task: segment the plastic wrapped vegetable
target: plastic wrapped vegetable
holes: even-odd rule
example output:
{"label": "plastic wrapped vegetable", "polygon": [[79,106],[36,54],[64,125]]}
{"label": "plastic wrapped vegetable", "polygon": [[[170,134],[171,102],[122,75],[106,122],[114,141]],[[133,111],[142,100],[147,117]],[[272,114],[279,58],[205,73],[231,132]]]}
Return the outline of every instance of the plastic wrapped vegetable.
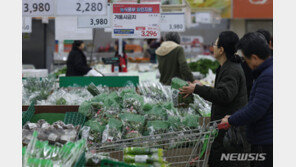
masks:
{"label": "plastic wrapped vegetable", "polygon": [[123,154],[136,155],[149,155],[157,153],[159,156],[163,156],[163,149],[153,148],[137,147],[126,147],[123,152],[125,153]]}
{"label": "plastic wrapped vegetable", "polygon": [[158,105],[154,105],[150,111],[146,112],[146,113],[148,116],[148,120],[166,120],[167,118],[167,111],[162,105],[156,104]]}
{"label": "plastic wrapped vegetable", "polygon": [[140,135],[144,128],[145,118],[145,117],[140,115],[128,113],[122,113],[124,114],[120,114],[119,116],[121,119],[123,123],[123,134],[126,135],[126,138],[140,137],[142,135]]}
{"label": "plastic wrapped vegetable", "polygon": [[159,82],[155,83],[156,82],[151,82],[145,81],[147,82],[141,82],[140,86],[138,87],[140,91],[140,94],[144,96],[145,100],[145,102],[150,102],[157,103],[162,102],[171,101],[171,90],[169,87],[165,86],[164,86],[160,83]]}
{"label": "plastic wrapped vegetable", "polygon": [[169,127],[169,123],[167,121],[163,121],[158,120],[154,121],[148,121],[147,124],[148,133],[151,135],[166,133],[166,131],[167,131]]}
{"label": "plastic wrapped vegetable", "polygon": [[23,127],[22,135],[23,139],[23,141],[22,139],[23,145],[27,145],[30,141],[32,138],[33,131],[38,131],[38,140],[47,141],[48,141],[53,144],[63,144],[69,141],[73,141],[72,142],[76,141],[77,135],[78,137],[78,132],[79,126],[74,127],[73,125],[69,124],[65,124],[61,121],[56,122],[51,125],[44,120],[40,120],[36,123],[29,123],[31,122],[26,123]]}
{"label": "plastic wrapped vegetable", "polygon": [[85,140],[80,140],[74,143],[73,142],[69,142],[67,143],[61,147],[48,145],[48,141],[44,142],[37,140],[38,135],[36,130],[33,134],[33,137],[28,146],[23,158],[23,166],[25,167],[38,166],[71,166],[75,164],[75,163],[81,155],[85,150],[86,148],[86,144]]}
{"label": "plastic wrapped vegetable", "polygon": [[162,163],[154,162],[153,164],[141,163],[132,163],[129,165],[133,165],[137,167],[166,167],[170,166],[166,163]]}
{"label": "plastic wrapped vegetable", "polygon": [[100,94],[100,93],[96,86],[92,83],[87,87],[87,90],[94,96],[96,96]]}
{"label": "plastic wrapped vegetable", "polygon": [[88,137],[89,141],[96,143],[97,143],[101,142],[103,133],[105,129],[105,126],[101,124],[101,123],[96,120],[92,119],[94,120],[90,120],[85,123],[85,127],[86,126],[90,127],[89,135]]}
{"label": "plastic wrapped vegetable", "polygon": [[147,103],[143,105],[143,111],[147,112],[151,110],[152,110],[153,106],[153,104]]}
{"label": "plastic wrapped vegetable", "polygon": [[78,112],[82,114],[88,118],[89,119],[93,118],[98,111],[99,110],[101,109],[103,105],[102,103],[87,101],[83,102],[79,107]]}
{"label": "plastic wrapped vegetable", "polygon": [[199,125],[198,120],[199,122],[199,116],[197,115],[188,115],[190,114],[187,115],[183,118],[182,123],[185,127],[192,128],[197,128]]}
{"label": "plastic wrapped vegetable", "polygon": [[[188,96],[185,99],[184,96],[186,95],[179,94],[178,97],[178,104],[179,106],[188,107],[188,106],[191,102],[192,104],[194,100],[194,98],[192,94]],[[183,87],[186,86],[188,86],[188,83],[187,82],[176,77],[175,76],[172,80],[171,87],[177,90],[178,90]]]}
{"label": "plastic wrapped vegetable", "polygon": [[132,108],[136,110],[136,111],[140,111],[141,110],[143,105],[144,105],[144,101],[143,97],[137,94],[133,94],[129,93],[130,94],[125,94],[123,97],[123,107],[126,108]]}
{"label": "plastic wrapped vegetable", "polygon": [[111,118],[110,120],[109,118],[108,124],[107,124],[105,129],[103,133],[102,140],[103,144],[105,142],[109,142],[118,140],[122,138],[121,127],[122,129],[122,122],[120,120]]}
{"label": "plastic wrapped vegetable", "polygon": [[174,131],[177,131],[182,129],[182,125],[180,117],[176,116],[169,116],[168,119],[169,124],[170,128]]}
{"label": "plastic wrapped vegetable", "polygon": [[79,107],[78,112],[82,114],[88,118],[91,118],[93,115],[93,109],[90,101],[84,101]]}
{"label": "plastic wrapped vegetable", "polygon": [[159,154],[145,155],[133,155],[125,154],[123,158],[124,160],[124,162],[129,163],[143,163],[152,164],[156,162],[159,163],[165,163],[165,162],[162,156],[158,155]]}
{"label": "plastic wrapped vegetable", "polygon": [[92,153],[89,151],[85,153],[86,164],[84,165],[89,166],[99,166],[101,161],[106,159],[114,161],[118,161],[118,160],[111,158],[110,157],[109,153],[103,153],[105,152],[97,153]]}
{"label": "plastic wrapped vegetable", "polygon": [[67,103],[67,101],[62,97],[60,98],[56,101],[56,105],[66,105]]}

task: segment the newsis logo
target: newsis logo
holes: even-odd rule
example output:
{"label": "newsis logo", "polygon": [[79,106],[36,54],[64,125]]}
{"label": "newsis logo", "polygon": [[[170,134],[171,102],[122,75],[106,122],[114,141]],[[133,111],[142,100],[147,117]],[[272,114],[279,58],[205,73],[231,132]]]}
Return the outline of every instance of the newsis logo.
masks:
{"label": "newsis logo", "polygon": [[266,153],[230,153],[224,154],[226,153],[222,153],[221,158],[220,160],[223,161],[263,161],[267,158],[264,157],[266,157]]}

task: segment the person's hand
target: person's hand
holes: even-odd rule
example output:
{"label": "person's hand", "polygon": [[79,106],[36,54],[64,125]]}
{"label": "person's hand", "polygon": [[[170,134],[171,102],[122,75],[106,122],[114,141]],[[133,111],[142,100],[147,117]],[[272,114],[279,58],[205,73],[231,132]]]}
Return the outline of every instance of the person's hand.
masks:
{"label": "person's hand", "polygon": [[222,119],[221,124],[229,124],[228,120],[230,116],[231,115],[227,115]]}
{"label": "person's hand", "polygon": [[194,80],[193,83],[195,84],[199,84],[197,85],[203,86],[203,84],[198,80]]}
{"label": "person's hand", "polygon": [[194,92],[194,91],[196,84],[192,83],[191,84],[190,82],[188,86],[185,86],[179,89],[180,90],[180,94],[187,94],[183,97],[185,98]]}

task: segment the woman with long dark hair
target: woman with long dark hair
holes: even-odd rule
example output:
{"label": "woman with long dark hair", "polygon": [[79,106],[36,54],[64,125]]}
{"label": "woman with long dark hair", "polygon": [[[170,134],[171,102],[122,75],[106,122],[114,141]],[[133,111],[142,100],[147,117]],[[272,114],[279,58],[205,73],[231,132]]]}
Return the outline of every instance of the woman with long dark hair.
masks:
{"label": "woman with long dark hair", "polygon": [[[214,56],[218,61],[220,65],[216,71],[216,75],[214,88],[202,85],[198,80],[188,86],[182,88],[180,93],[190,95],[188,94],[194,93],[211,102],[212,102],[211,117],[211,121],[223,119],[225,115],[230,115],[247,104],[247,92],[245,75],[241,65],[241,60],[236,54],[236,46],[239,40],[237,34],[231,31],[223,31],[219,36],[213,45],[214,49]],[[230,153],[229,149],[223,145],[223,141],[226,131],[227,130],[220,130],[212,145],[211,150],[209,161],[209,167],[223,167],[238,166],[238,163],[234,162],[226,161],[221,161],[221,155],[224,153]],[[239,152],[243,150],[235,150]]]}

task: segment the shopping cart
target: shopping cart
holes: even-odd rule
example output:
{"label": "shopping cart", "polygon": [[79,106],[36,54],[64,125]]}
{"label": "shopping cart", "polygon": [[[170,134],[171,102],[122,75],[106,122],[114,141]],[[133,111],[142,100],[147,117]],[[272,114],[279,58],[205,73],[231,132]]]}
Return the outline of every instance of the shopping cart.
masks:
{"label": "shopping cart", "polygon": [[210,122],[206,125],[202,124],[204,125],[196,129],[161,134],[130,139],[125,139],[113,142],[103,143],[97,146],[97,152],[106,152],[110,154],[110,157],[123,161],[123,149],[127,147],[138,147],[155,148],[159,148],[163,149],[164,153],[164,157],[166,161],[170,164],[170,167],[206,167],[208,161],[211,145],[218,133],[218,130],[227,128],[230,125],[217,124],[222,121],[220,120],[216,121]]}

